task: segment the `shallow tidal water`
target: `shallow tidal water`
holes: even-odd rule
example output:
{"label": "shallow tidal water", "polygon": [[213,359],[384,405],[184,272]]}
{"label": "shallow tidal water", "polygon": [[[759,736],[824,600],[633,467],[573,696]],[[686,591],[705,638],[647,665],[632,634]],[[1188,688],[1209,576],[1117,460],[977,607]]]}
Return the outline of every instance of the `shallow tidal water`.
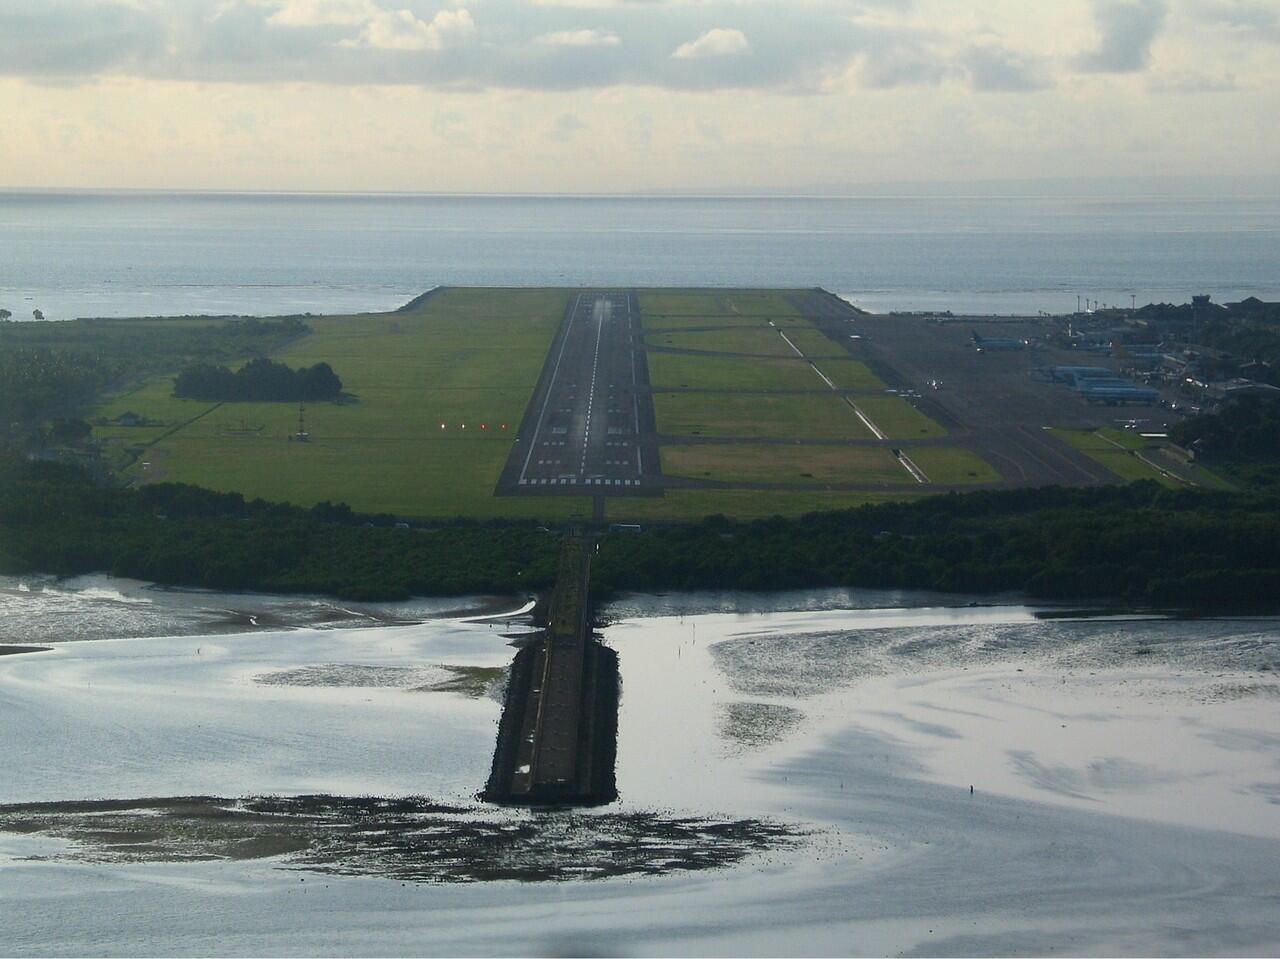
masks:
{"label": "shallow tidal water", "polygon": [[596,811],[532,813],[490,808],[474,800],[488,773],[510,640],[525,627],[418,607],[378,620],[402,625],[306,623],[239,633],[196,628],[210,608],[262,609],[257,599],[163,592],[167,612],[149,611],[143,638],[60,641],[47,610],[79,602],[136,605],[162,596],[140,585],[95,581],[30,593],[9,582],[3,643],[43,642],[52,651],[0,657],[0,914],[0,951],[13,954],[806,953],[1274,953],[1280,935],[1280,622],[1270,619],[1187,621],[1123,617],[1047,619],[1027,605],[943,606],[937,597],[864,593],[780,595],[743,613],[732,595],[625,597],[605,608],[604,640],[618,652],[622,677],[617,774],[620,802]]}

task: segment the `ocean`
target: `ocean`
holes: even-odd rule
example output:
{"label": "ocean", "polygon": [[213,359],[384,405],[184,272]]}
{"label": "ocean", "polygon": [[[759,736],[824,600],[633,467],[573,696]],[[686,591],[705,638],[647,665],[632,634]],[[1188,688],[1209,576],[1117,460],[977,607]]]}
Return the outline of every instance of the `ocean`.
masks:
{"label": "ocean", "polygon": [[1250,295],[1280,300],[1280,196],[1091,196],[635,197],[232,194],[0,192],[0,306],[24,320],[40,309],[48,319],[134,315],[334,313],[387,310],[436,285],[566,286],[823,286],[872,311],[949,309],[959,312],[1023,313],[1073,311],[1080,296],[1112,305],[1183,300],[1203,291],[1224,302]]}

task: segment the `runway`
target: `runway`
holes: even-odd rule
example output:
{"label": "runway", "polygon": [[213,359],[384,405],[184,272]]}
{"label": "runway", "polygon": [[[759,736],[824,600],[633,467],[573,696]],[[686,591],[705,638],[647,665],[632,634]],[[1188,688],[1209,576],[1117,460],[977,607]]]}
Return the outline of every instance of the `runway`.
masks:
{"label": "runway", "polygon": [[623,495],[661,495],[661,488],[655,481],[660,472],[651,399],[647,391],[648,377],[643,350],[634,348],[640,342],[639,309],[635,294],[626,290],[575,293],[551,350],[497,490],[499,495],[594,494]]}

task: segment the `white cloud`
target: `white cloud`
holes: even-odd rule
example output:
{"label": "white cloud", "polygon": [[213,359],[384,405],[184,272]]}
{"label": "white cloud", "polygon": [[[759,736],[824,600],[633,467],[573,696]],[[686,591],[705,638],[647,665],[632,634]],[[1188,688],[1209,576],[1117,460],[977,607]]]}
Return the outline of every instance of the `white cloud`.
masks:
{"label": "white cloud", "polygon": [[1197,71],[1183,71],[1152,77],[1147,88],[1156,93],[1189,94],[1214,93],[1230,93],[1240,90],[1240,86],[1234,74],[1230,72],[1218,74],[1208,74]]}
{"label": "white cloud", "polygon": [[692,59],[740,54],[750,51],[750,45],[745,35],[739,30],[731,28],[713,28],[705,32],[695,40],[680,45],[672,54],[672,59]]}
{"label": "white cloud", "polygon": [[364,25],[378,12],[378,8],[368,0],[282,0],[272,0],[265,5],[279,7],[268,19],[268,23],[279,26],[300,27],[339,25],[346,26]]}
{"label": "white cloud", "polygon": [[537,38],[537,42],[551,45],[575,47],[601,47],[616,46],[621,43],[620,37],[613,31],[593,29],[580,29],[576,30],[557,31],[544,34]]}
{"label": "white cloud", "polygon": [[394,11],[377,10],[369,20],[356,41],[344,41],[345,46],[361,46],[384,50],[415,51],[443,49],[450,40],[461,38],[475,31],[475,24],[469,11],[463,8],[452,10],[441,10],[429,21],[420,20],[412,11],[405,9]]}

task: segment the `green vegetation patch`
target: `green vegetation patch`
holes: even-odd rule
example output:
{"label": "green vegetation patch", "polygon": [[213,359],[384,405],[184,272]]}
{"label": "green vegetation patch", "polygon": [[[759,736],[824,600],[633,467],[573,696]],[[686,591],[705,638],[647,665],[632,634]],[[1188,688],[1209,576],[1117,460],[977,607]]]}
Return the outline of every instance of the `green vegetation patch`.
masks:
{"label": "green vegetation patch", "polygon": [[716,330],[681,332],[664,331],[647,334],[646,343],[652,347],[667,347],[675,349],[771,356],[792,357],[797,356],[774,328],[765,325],[758,327],[728,327]]}
{"label": "green vegetation patch", "polygon": [[856,396],[853,401],[888,438],[902,440],[946,437],[946,430],[934,421],[926,416],[904,399],[895,395]]}
{"label": "green vegetation patch", "polygon": [[657,388],[687,388],[717,390],[806,390],[821,391],[826,387],[810,365],[803,359],[722,357],[648,352],[647,357],[651,384]]}
{"label": "green vegetation patch", "polygon": [[867,492],[764,490],[751,491],[731,490],[668,489],[663,498],[618,497],[607,500],[606,515],[609,522],[695,522],[707,516],[723,515],[739,520],[754,520],[776,516],[795,517],[814,512],[849,509],[869,504],[909,499],[926,494],[905,488],[901,492],[887,493]]}
{"label": "green vegetation patch", "polygon": [[997,483],[1003,480],[999,473],[977,454],[965,449],[953,447],[906,447],[903,452],[922,470],[932,483],[951,485],[964,484]]}
{"label": "green vegetation patch", "polygon": [[[312,334],[296,342],[280,356],[293,366],[326,362],[340,370],[350,401],[306,405],[307,443],[288,439],[297,430],[298,408],[293,404],[241,403],[225,405],[158,441],[133,469],[140,479],[179,481],[307,506],[325,500],[346,502],[358,511],[421,517],[519,517],[553,519],[589,516],[588,500],[562,497],[496,497],[492,495],[567,301],[566,291],[449,290],[426,300],[411,312],[311,319]],[[153,403],[139,412],[175,421],[182,415],[176,401],[156,395],[162,384],[151,384],[146,394],[119,398],[101,412]]]}
{"label": "green vegetation patch", "polygon": [[843,399],[833,393],[804,395],[669,393],[658,393],[654,397],[658,428],[662,434],[781,439],[872,439],[872,434]]}
{"label": "green vegetation patch", "polygon": [[[1107,469],[1121,479],[1126,481],[1155,480],[1167,486],[1176,488],[1181,485],[1136,455],[1143,445],[1134,446],[1132,442],[1120,443],[1118,437],[1110,436],[1121,431],[1054,429],[1054,434]],[[1143,443],[1142,437],[1134,437],[1139,443]]]}
{"label": "green vegetation patch", "polygon": [[856,360],[839,358],[822,360],[816,364],[822,372],[838,389],[861,392],[880,392],[886,388],[886,384],[871,372],[866,364]]}
{"label": "green vegetation patch", "polygon": [[666,446],[661,449],[662,471],[668,475],[730,482],[831,483],[902,485],[914,482],[909,474],[888,449],[881,447],[849,447],[737,444]]}
{"label": "green vegetation patch", "polygon": [[816,329],[794,328],[789,328],[784,330],[787,336],[806,357],[814,359],[825,358],[842,358],[847,356],[847,352],[838,344],[832,341],[827,335]]}
{"label": "green vegetation patch", "polygon": [[641,292],[638,297],[642,316],[646,318],[645,326],[650,326],[647,318],[698,317],[750,317],[790,321],[800,319],[800,314],[784,293],[776,291],[708,290],[663,290]]}

